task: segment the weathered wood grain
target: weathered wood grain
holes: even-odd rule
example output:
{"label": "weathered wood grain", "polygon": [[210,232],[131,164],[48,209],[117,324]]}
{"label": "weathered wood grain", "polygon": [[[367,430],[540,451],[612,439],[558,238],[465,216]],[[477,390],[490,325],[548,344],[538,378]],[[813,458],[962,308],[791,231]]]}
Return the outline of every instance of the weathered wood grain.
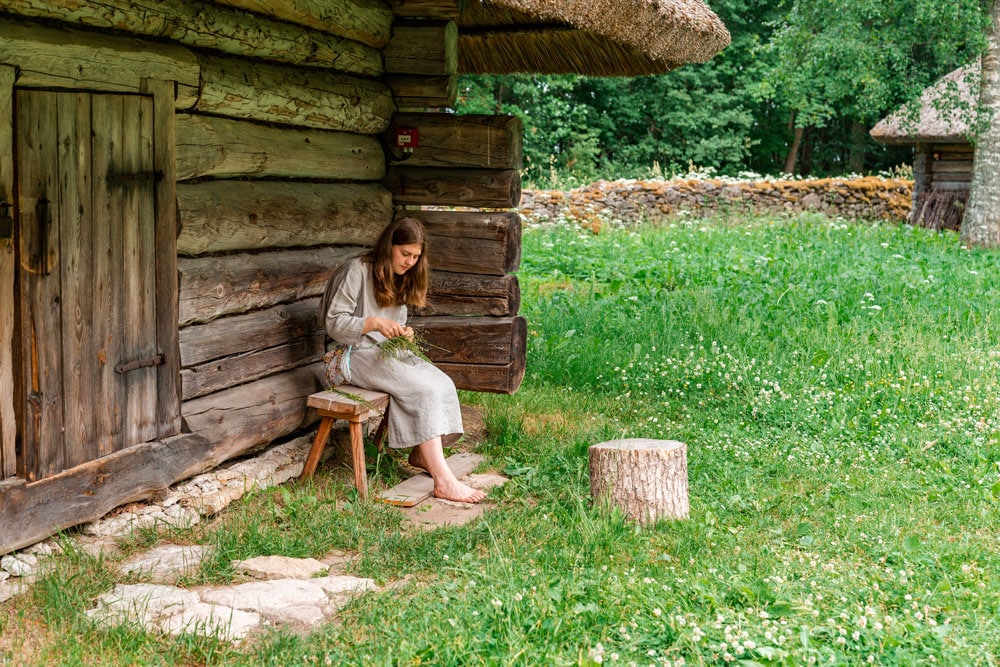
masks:
{"label": "weathered wood grain", "polygon": [[453,381],[458,389],[462,390],[487,393],[512,394],[516,392],[522,382],[525,371],[525,360],[516,360],[502,366],[494,365],[464,364],[440,362],[435,365],[448,375]]}
{"label": "weathered wood grain", "polygon": [[[154,150],[153,169],[162,176],[155,184],[155,286],[156,308],[155,312],[156,352],[163,355],[163,363],[157,368],[157,426],[156,437],[161,439],[179,433],[181,429],[180,404],[179,354],[177,328],[179,312],[178,304],[177,251],[176,161],[174,150]],[[174,87],[171,81],[145,79],[141,91],[153,97],[154,146],[176,146],[175,114],[171,102]]]}
{"label": "weathered wood grain", "polygon": [[394,15],[399,18],[421,18],[445,20],[453,20],[458,18],[460,11],[459,0],[391,0],[390,6]]}
{"label": "weathered wood grain", "polygon": [[208,177],[299,178],[334,180],[379,180],[385,175],[385,157],[377,137],[336,131],[276,127],[213,116],[178,114],[177,119],[177,180]]}
{"label": "weathered wood grain", "polygon": [[259,15],[270,16],[277,19],[306,26],[345,37],[376,48],[383,48],[388,41],[393,17],[392,12],[379,0],[215,0],[216,3],[242,9]]}
{"label": "weathered wood grain", "polygon": [[210,451],[198,456],[196,468],[189,474],[195,474],[258,446],[262,446],[304,427],[316,417],[307,410],[306,402],[309,395],[319,390],[323,369],[321,363],[270,376],[261,380],[183,402],[182,409],[185,420],[193,433],[203,437],[212,445]]}
{"label": "weathered wood grain", "polygon": [[20,293],[22,368],[26,400],[21,429],[24,478],[32,481],[62,469],[62,422],[61,349],[59,344],[46,343],[54,333],[61,334],[60,308],[61,288],[58,272],[52,276],[52,268],[58,264],[58,232],[51,227],[58,222],[59,180],[54,165],[58,165],[57,92],[19,91],[16,96],[17,118],[17,172],[19,177],[18,208],[20,212],[20,260],[22,285]]}
{"label": "weathered wood grain", "polygon": [[122,31],[153,38],[169,40],[195,48],[208,49],[232,55],[276,61],[297,65],[324,67],[367,76],[377,76],[383,71],[380,53],[372,47],[331,34],[208,3],[195,3],[184,0],[157,0],[153,2],[137,3],[130,0],[101,0],[69,3],[56,0],[3,0],[4,11],[26,17],[59,21],[89,28]]}
{"label": "weathered wood grain", "polygon": [[457,76],[452,75],[428,76],[389,74],[385,79],[391,90],[394,100],[400,109],[446,108],[455,106],[457,99]]}
{"label": "weathered wood grain", "polygon": [[[14,322],[15,296],[14,290],[16,257],[12,237],[0,238],[0,480],[12,477],[17,473],[15,444],[17,432],[15,396],[19,393],[15,386],[15,372],[13,355],[15,328]],[[16,73],[13,67],[0,65],[0,201],[8,204],[8,215],[14,216],[14,166],[13,121],[14,117],[13,90]]]}
{"label": "weathered wood grain", "polygon": [[389,169],[385,181],[386,186],[392,193],[394,203],[398,205],[453,206],[480,208],[514,208],[520,203],[521,181],[519,173],[514,170],[431,168],[407,167],[393,164]]}
{"label": "weathered wood grain", "polygon": [[182,255],[197,255],[217,252],[341,244],[370,245],[393,216],[390,194],[378,184],[226,181],[179,184],[177,190],[181,229],[177,242],[177,252]]}
{"label": "weathered wood grain", "polygon": [[377,135],[387,128],[395,108],[389,88],[379,81],[332,73],[314,68],[301,68],[235,59],[199,55],[201,70],[201,90],[195,108],[198,112],[268,122]]}
{"label": "weathered wood grain", "polygon": [[296,301],[321,294],[330,275],[343,261],[361,252],[363,248],[356,246],[330,247],[269,251],[257,253],[244,253],[179,259],[180,289],[179,325],[183,326],[211,321],[219,317]]}
{"label": "weathered wood grain", "polygon": [[495,276],[432,271],[431,282],[426,306],[415,309],[413,314],[419,316],[451,315],[470,316],[505,316],[514,315],[518,312],[520,301],[519,281],[515,275]]}
{"label": "weathered wood grain", "polygon": [[179,339],[182,367],[190,367],[223,357],[240,355],[288,343],[321,330],[317,315],[319,298],[311,298],[305,300],[218,319],[208,323],[189,326],[181,329]]}
{"label": "weathered wood grain", "polygon": [[523,317],[458,317],[437,316],[411,318],[410,324],[419,335],[431,345],[427,350],[427,356],[436,363],[468,363],[492,365],[503,365],[509,363],[518,352],[525,349],[526,325]]}
{"label": "weathered wood grain", "polygon": [[183,399],[187,400],[238,385],[258,380],[267,376],[316,362],[321,361],[324,349],[324,337],[322,332],[317,331],[280,345],[214,360],[182,370]]}
{"label": "weathered wood grain", "polygon": [[214,443],[196,434],[185,434],[161,441],[142,443],[29,485],[18,479],[0,485],[0,554],[38,542],[60,530],[100,518],[119,505],[139,500],[211,466],[204,461],[214,461]]}
{"label": "weathered wood grain", "polygon": [[501,275],[518,271],[521,254],[521,220],[516,212],[476,212],[454,211],[397,211],[396,216],[410,216],[419,219],[423,224],[427,234],[428,254],[432,268],[445,271]]}
{"label": "weathered wood grain", "polygon": [[24,87],[97,90],[115,92],[139,92],[142,78],[177,81],[175,104],[176,109],[192,108],[197,100],[200,81],[200,67],[193,53],[184,47],[176,44],[149,42],[64,28],[57,29],[30,23],[0,20],[0,63],[18,67],[17,86]]}
{"label": "weathered wood grain", "polygon": [[396,128],[417,128],[419,132],[419,146],[400,165],[408,168],[421,167],[506,169],[520,170],[523,166],[522,123],[516,116],[496,115],[461,115],[442,113],[400,113],[395,115],[385,139],[392,147]]}
{"label": "weathered wood grain", "polygon": [[458,74],[458,28],[454,21],[441,22],[437,21],[398,21],[393,25],[391,38],[383,53],[386,73],[432,76],[446,76]]}

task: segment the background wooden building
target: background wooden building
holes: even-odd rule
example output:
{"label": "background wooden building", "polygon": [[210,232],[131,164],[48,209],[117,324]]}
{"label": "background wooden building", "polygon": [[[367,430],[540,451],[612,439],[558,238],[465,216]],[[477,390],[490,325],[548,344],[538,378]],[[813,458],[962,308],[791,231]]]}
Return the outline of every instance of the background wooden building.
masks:
{"label": "background wooden building", "polygon": [[914,150],[913,165],[914,187],[910,223],[934,229],[958,229],[968,200],[973,164],[973,147],[970,140],[974,119],[979,78],[978,62],[955,70],[924,91],[918,105],[907,106],[880,121],[869,133],[875,140],[886,144],[912,146]]}
{"label": "background wooden building", "polygon": [[424,220],[434,269],[430,302],[413,323],[434,344],[438,363],[463,389],[513,393],[524,375],[526,323],[518,314],[520,124],[513,117],[452,115],[458,73],[466,71],[557,71],[608,74],[663,72],[683,63],[708,59],[729,41],[724,25],[698,0],[595,1],[323,0],[2,0],[0,12],[0,553],[19,548],[268,443],[302,433],[313,424],[304,399],[317,388],[323,337],[313,314],[329,272],[368,243],[400,210]]}

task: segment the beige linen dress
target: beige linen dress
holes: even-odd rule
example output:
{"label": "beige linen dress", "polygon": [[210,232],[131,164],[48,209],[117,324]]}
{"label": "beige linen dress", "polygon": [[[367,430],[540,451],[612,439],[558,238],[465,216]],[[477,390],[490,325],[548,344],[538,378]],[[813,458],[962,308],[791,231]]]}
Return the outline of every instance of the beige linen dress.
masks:
{"label": "beige linen dress", "polygon": [[332,363],[341,363],[340,369],[347,381],[357,386],[387,392],[391,397],[388,426],[388,445],[393,448],[409,448],[441,435],[444,447],[454,443],[463,433],[460,405],[454,382],[438,368],[410,352],[384,358],[378,344],[386,338],[376,331],[362,334],[365,318],[372,316],[384,317],[406,325],[407,311],[405,306],[380,307],[375,300],[370,266],[357,257],[346,261],[330,278],[320,305],[319,315],[326,330],[328,351],[337,346],[350,346],[342,358],[335,356]]}

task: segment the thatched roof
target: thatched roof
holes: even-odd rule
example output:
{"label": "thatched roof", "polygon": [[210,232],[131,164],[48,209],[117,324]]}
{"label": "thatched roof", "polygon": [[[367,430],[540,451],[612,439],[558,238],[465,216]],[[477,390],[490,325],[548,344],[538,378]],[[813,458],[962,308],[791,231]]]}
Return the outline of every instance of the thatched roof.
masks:
{"label": "thatched roof", "polygon": [[469,0],[459,16],[459,68],[464,73],[570,73],[631,76],[666,72],[682,64],[708,61],[729,43],[730,35],[720,19],[700,0]]}
{"label": "thatched roof", "polygon": [[974,121],[980,75],[979,61],[951,72],[924,91],[919,101],[919,110],[913,105],[906,105],[882,120],[869,132],[876,141],[887,144],[943,143],[968,143]]}

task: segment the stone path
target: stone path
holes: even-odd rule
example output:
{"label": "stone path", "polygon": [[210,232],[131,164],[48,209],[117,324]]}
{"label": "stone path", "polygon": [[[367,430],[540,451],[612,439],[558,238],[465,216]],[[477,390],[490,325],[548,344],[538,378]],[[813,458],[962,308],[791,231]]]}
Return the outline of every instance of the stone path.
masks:
{"label": "stone path", "polygon": [[[162,544],[116,564],[125,581],[100,597],[87,614],[102,624],[137,624],[151,631],[177,635],[184,632],[207,634],[238,643],[260,629],[279,626],[298,632],[305,632],[328,620],[357,595],[379,589],[372,580],[344,574],[352,556],[335,551],[317,560],[272,555],[232,563],[241,581],[228,585],[187,588],[176,585],[186,576],[195,575],[204,560],[213,556],[210,546]],[[297,477],[311,445],[311,435],[287,443],[271,447],[255,457],[232,463],[181,483],[143,503],[127,505],[84,527],[73,541],[88,553],[105,555],[112,564],[119,552],[115,540],[140,527],[189,527],[214,514],[255,488],[267,488]],[[52,557],[61,553],[59,541],[48,540],[0,558],[0,604],[26,590]],[[480,517],[490,503],[471,505],[430,498],[412,507],[400,508],[412,528],[424,530],[465,523]],[[462,481],[485,490],[508,481],[496,474],[469,474]]]}

